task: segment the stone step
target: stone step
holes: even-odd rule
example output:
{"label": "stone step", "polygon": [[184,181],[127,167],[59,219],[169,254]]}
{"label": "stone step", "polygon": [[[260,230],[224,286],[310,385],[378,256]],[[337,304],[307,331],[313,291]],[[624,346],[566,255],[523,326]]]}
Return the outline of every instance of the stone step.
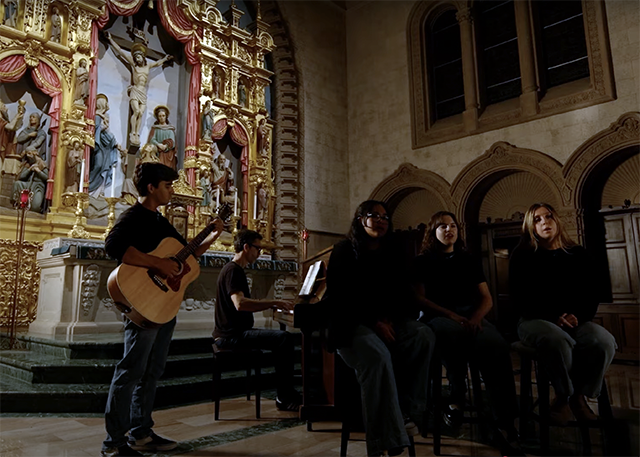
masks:
{"label": "stone step", "polygon": [[[104,413],[110,384],[29,384],[1,377],[0,388],[2,392],[2,402],[0,402],[0,413]],[[171,407],[212,400],[213,384],[211,374],[159,380],[154,407]],[[220,386],[222,398],[246,393],[246,373],[243,371],[223,372]],[[266,368],[261,371],[261,390],[274,389],[276,380],[273,369]]]}

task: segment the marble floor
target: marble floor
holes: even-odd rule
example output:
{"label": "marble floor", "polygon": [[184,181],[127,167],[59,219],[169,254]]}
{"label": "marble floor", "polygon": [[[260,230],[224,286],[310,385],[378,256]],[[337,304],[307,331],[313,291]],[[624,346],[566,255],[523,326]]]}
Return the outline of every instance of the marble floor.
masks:
{"label": "marble floor", "polygon": [[[256,421],[253,401],[248,401],[243,397],[224,399],[221,408],[221,420],[214,422],[212,402],[155,411],[154,416],[156,433],[179,441],[181,446],[165,455],[188,456],[277,456],[294,455],[317,456],[338,456],[340,443],[339,423],[315,423],[311,432],[307,431],[306,425],[298,420],[295,414],[277,411],[272,399],[262,398],[262,418]],[[0,419],[0,455],[4,457],[85,456],[98,456],[104,435],[104,419],[100,414],[73,414],[53,415],[1,414]],[[638,366],[612,365],[607,378],[616,417],[627,432],[620,436],[629,441],[625,455],[638,455],[638,429],[640,406],[640,375]],[[457,437],[444,436],[442,452],[447,455],[500,456],[498,450],[480,442],[475,430],[466,426]],[[552,428],[552,455],[579,455],[580,437],[575,430]],[[362,434],[353,434],[348,450],[349,456],[365,456],[366,452]],[[416,440],[416,451],[419,456],[433,456],[432,439],[419,437]],[[598,429],[591,432],[594,455],[603,455],[602,441]],[[535,443],[524,447],[529,454],[537,455]]]}

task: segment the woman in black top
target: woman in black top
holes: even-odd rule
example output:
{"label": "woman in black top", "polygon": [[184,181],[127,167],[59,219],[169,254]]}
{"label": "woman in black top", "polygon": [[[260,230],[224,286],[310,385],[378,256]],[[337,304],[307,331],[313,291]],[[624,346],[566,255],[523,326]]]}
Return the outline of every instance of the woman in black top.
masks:
{"label": "woman in black top", "polygon": [[335,245],[330,258],[327,275],[328,297],[334,309],[330,314],[335,317],[330,324],[330,337],[339,354],[348,366],[354,369],[361,388],[366,431],[367,455],[381,455],[385,450],[391,455],[396,455],[409,445],[408,435],[416,435],[419,431],[414,421],[422,419],[426,406],[429,364],[434,342],[433,332],[426,326],[416,320],[418,312],[408,279],[407,264],[399,249],[395,249],[391,242],[391,226],[384,202],[366,201],[357,208],[347,239]]}
{"label": "woman in black top", "polygon": [[616,344],[612,335],[602,327],[591,322],[598,308],[597,279],[593,274],[593,268],[585,250],[570,239],[557,213],[550,204],[538,203],[530,207],[524,218],[522,241],[513,253],[510,262],[510,299],[519,309],[521,317],[518,333],[523,343],[536,348],[548,370],[556,397],[552,406],[550,418],[554,423],[563,424],[571,420],[571,412],[579,420],[593,420],[597,418],[586,403],[585,396],[594,398],[599,395],[603,378],[614,356]]}
{"label": "woman in black top", "polygon": [[493,304],[481,264],[466,251],[455,216],[451,212],[441,211],[433,214],[427,229],[422,254],[416,258],[414,264],[418,294],[422,299],[424,314],[422,318],[435,332],[437,343],[436,347],[446,368],[451,389],[449,407],[445,409],[445,421],[454,428],[460,425],[466,390],[467,362],[474,361],[480,370],[490,396],[491,404],[500,435],[496,434],[496,442],[512,456],[516,452],[517,436],[514,421],[517,416],[517,402],[509,345],[494,326],[485,319]]}

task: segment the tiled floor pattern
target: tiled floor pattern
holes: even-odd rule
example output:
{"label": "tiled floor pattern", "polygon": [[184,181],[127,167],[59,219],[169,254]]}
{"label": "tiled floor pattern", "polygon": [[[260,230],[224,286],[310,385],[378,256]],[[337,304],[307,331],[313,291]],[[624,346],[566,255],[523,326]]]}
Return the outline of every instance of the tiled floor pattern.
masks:
{"label": "tiled floor pattern", "polygon": [[[184,456],[282,456],[293,455],[316,456],[338,456],[340,443],[339,423],[315,423],[311,433],[295,414],[276,411],[273,399],[262,398],[262,419],[256,421],[254,403],[239,397],[222,401],[221,421],[213,421],[213,404],[207,403],[156,411],[153,416],[156,424],[154,429],[158,434],[178,440],[181,445],[169,455]],[[5,457],[27,457],[98,456],[104,435],[104,421],[102,415],[59,415],[55,417],[40,417],[33,415],[0,415],[0,456]],[[607,376],[616,417],[626,420],[629,432],[631,455],[638,455],[638,420],[640,388],[638,367],[614,365]],[[475,430],[464,428],[459,438],[443,436],[443,455],[500,456],[496,449],[476,441]],[[578,455],[580,438],[575,430],[553,428],[552,436],[553,455]],[[350,456],[366,456],[363,434],[353,434],[348,450]],[[415,440],[417,456],[433,456],[432,439],[419,437]],[[602,444],[598,430],[592,430],[593,455],[602,455]]]}

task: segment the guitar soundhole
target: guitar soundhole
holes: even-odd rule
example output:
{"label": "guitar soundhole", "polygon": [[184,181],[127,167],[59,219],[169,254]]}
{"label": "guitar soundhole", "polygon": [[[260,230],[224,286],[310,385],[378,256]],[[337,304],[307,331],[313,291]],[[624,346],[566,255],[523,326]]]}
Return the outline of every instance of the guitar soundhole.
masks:
{"label": "guitar soundhole", "polygon": [[180,288],[181,282],[181,278],[185,275],[189,273],[191,269],[187,263],[181,264],[182,268],[180,274],[167,279],[167,283],[169,287],[170,287],[172,291],[177,292]]}
{"label": "guitar soundhole", "polygon": [[164,292],[168,292],[168,288],[167,287],[159,277],[152,272],[152,271],[148,270],[147,273],[150,278],[154,284],[158,287]]}

